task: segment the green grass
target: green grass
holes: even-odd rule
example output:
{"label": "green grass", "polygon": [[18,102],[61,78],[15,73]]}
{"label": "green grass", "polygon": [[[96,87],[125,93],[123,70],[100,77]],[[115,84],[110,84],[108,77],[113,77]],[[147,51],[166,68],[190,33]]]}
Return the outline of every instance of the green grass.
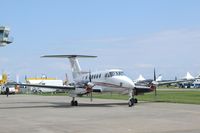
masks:
{"label": "green grass", "polygon": [[[139,101],[144,101],[161,102],[179,103],[196,104],[200,104],[200,91],[191,91],[173,90],[158,90],[157,92],[157,96],[154,95],[154,92],[150,93],[147,93],[143,95],[136,96]],[[95,99],[96,98],[109,99],[116,99],[127,100],[128,98],[128,96],[126,95],[112,94],[112,95],[109,93],[105,93],[103,94],[98,94],[100,95],[94,94]]]}
{"label": "green grass", "polygon": [[[200,104],[200,89],[198,90],[188,90],[180,89],[172,90],[174,89],[164,90],[160,89],[158,90],[157,91],[157,96],[154,95],[154,92],[150,93],[147,93],[143,95],[136,96],[136,98],[140,101],[144,101],[161,102],[180,103],[195,104]],[[101,94],[97,93],[93,93],[93,97],[95,98],[106,99],[113,99],[126,100],[129,98],[128,95],[123,95],[115,93],[103,93]],[[50,93],[45,93],[41,94],[37,94],[37,95],[48,96],[65,96],[68,94],[64,93],[58,93],[54,94]],[[91,96],[82,96],[88,98]]]}
{"label": "green grass", "polygon": [[196,104],[200,104],[200,91],[176,91],[178,90],[174,91],[173,90],[169,91],[163,91],[159,90],[157,93],[157,96],[153,95],[155,94],[153,93],[146,94],[142,96],[138,96],[138,100],[146,101],[161,102],[179,103],[181,103]]}

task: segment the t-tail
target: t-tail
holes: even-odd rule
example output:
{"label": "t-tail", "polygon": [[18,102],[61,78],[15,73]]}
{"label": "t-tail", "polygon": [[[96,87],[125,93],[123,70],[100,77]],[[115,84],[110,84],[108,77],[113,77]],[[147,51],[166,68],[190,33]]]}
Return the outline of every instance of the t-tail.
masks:
{"label": "t-tail", "polygon": [[44,58],[68,58],[70,62],[71,66],[72,73],[73,79],[77,79],[77,77],[79,77],[84,73],[81,69],[79,62],[77,58],[95,58],[98,56],[83,55],[47,55],[43,56],[40,57]]}

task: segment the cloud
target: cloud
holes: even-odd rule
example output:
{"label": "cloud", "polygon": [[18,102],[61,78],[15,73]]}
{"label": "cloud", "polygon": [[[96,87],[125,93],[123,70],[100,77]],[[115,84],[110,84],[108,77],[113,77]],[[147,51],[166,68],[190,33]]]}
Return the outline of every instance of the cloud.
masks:
{"label": "cloud", "polygon": [[[199,72],[199,67],[198,59],[199,61],[200,37],[200,29],[177,29],[173,30],[166,30],[158,32],[143,36],[135,37],[128,36],[114,37],[103,37],[87,39],[79,39],[71,40],[73,45],[62,44],[55,50],[52,45],[52,50],[50,53],[48,50],[48,54],[83,54],[96,55],[99,57],[96,59],[81,59],[80,62],[81,67],[85,70],[91,69],[92,70],[102,70],[110,68],[122,68],[126,72],[132,77],[141,73],[145,75],[152,75],[152,68],[156,67],[156,69],[167,76],[167,75],[183,75],[187,71],[191,71],[192,73]],[[19,58],[15,58],[11,59],[12,57],[0,58],[1,65],[3,63],[8,65],[3,67],[14,73],[17,73],[21,75],[25,75],[29,73],[35,76],[34,74],[39,74],[44,73],[48,75],[64,77],[66,71],[70,77],[71,73],[70,66],[68,60],[64,60],[50,59],[40,60],[38,55],[33,54],[31,57],[23,57],[22,63],[18,63]],[[55,53],[51,52],[53,51],[58,51]],[[38,52],[43,54],[43,51]]]}
{"label": "cloud", "polygon": [[0,60],[1,64],[4,64],[9,62],[9,59],[4,57],[0,57]]}

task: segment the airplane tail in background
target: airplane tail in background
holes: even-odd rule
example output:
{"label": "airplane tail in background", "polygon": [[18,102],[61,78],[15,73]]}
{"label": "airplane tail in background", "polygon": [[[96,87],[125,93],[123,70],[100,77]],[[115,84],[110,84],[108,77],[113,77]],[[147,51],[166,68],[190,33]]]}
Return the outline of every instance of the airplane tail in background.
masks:
{"label": "airplane tail in background", "polygon": [[46,58],[68,58],[70,62],[71,66],[72,73],[73,79],[75,79],[83,74],[84,72],[83,73],[79,64],[79,62],[77,58],[96,58],[97,56],[82,55],[46,55],[41,57]]}
{"label": "airplane tail in background", "polygon": [[161,74],[157,77],[159,78],[156,78],[156,81],[162,81],[162,75]]}

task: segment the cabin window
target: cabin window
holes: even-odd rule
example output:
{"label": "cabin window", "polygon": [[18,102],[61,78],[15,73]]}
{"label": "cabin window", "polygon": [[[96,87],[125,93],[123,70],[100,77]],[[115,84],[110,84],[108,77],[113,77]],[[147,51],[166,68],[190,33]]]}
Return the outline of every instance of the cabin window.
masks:
{"label": "cabin window", "polygon": [[106,72],[105,77],[106,79],[108,75],[108,74]]}

